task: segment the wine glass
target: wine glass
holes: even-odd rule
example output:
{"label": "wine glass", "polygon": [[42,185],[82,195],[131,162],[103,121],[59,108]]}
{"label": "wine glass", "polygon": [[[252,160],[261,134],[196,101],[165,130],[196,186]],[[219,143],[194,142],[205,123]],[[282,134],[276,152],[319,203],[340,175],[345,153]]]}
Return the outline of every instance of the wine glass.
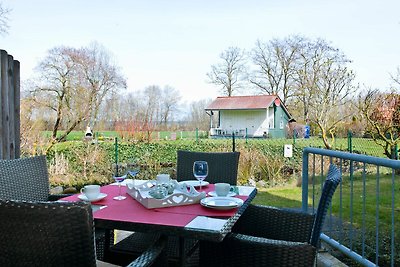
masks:
{"label": "wine glass", "polygon": [[193,164],[193,174],[195,177],[199,182],[200,188],[200,192],[202,188],[202,181],[207,177],[208,173],[208,163],[205,161],[195,161]]}
{"label": "wine glass", "polygon": [[121,194],[121,182],[123,182],[127,177],[126,165],[124,165],[119,163],[117,164],[113,164],[113,179],[118,183],[119,191],[118,196],[117,196],[112,199],[117,200],[123,200],[127,198]]}
{"label": "wine glass", "polygon": [[135,178],[136,176],[140,171],[138,167],[139,166],[136,162],[132,162],[127,164],[127,178],[129,179],[133,179],[133,184],[135,187],[136,183]]}

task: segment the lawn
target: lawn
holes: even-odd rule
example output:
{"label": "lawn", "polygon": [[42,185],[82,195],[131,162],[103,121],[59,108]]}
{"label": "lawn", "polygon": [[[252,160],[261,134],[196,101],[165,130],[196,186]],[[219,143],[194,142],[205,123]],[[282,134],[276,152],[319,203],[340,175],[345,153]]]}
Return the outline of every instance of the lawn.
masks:
{"label": "lawn", "polygon": [[277,187],[265,189],[258,190],[258,192],[255,198],[251,203],[255,204],[265,205],[277,207],[292,208],[301,208],[301,187],[297,187],[293,185],[294,186]]}
{"label": "lawn", "polygon": [[[392,179],[391,175],[381,175],[379,182],[379,194],[377,194],[376,180],[374,175],[367,175],[365,186],[365,193],[363,191],[363,180],[359,177],[354,177],[353,186],[353,190],[351,190],[350,182],[345,176],[342,185],[337,190],[333,198],[333,211],[334,215],[339,216],[340,195],[342,195],[342,215],[344,220],[350,221],[352,215],[354,224],[358,226],[365,224],[366,228],[371,228],[375,229],[377,206],[377,197],[379,197],[379,207],[378,211],[380,219],[380,226],[382,231],[390,229],[391,223],[391,209]],[[287,208],[301,208],[301,202],[302,192],[301,187],[297,187],[293,186],[276,187],[258,190],[257,196],[253,201],[254,204],[266,205]],[[400,203],[398,200],[395,204],[395,221],[400,221]],[[400,199],[400,187],[398,184],[395,188],[395,199]],[[363,211],[365,211],[365,223],[362,218]],[[364,195],[365,195],[365,209],[363,209],[363,205]],[[312,194],[312,186],[309,186],[309,193]],[[350,201],[353,201],[352,210],[350,208]],[[311,194],[309,197],[309,203],[311,206]],[[319,195],[318,191],[315,195]]]}
{"label": "lawn", "polygon": [[[156,132],[152,132],[152,138],[156,140],[160,139],[161,140],[172,139],[172,133],[175,133],[175,139],[190,139],[203,138],[207,136],[207,133],[203,131],[198,131],[196,134],[196,131],[178,131],[174,132],[168,131],[158,131]],[[120,133],[116,131],[95,131],[94,133],[95,137],[101,140],[104,139],[113,139],[116,137],[121,137]],[[72,131],[67,137],[67,141],[78,141],[84,139],[85,131]],[[50,138],[52,131],[44,131],[43,134],[45,138]],[[64,133],[63,131],[59,131],[58,136]]]}
{"label": "lawn", "polygon": [[[332,214],[337,218],[342,218],[344,223],[335,226],[344,230],[343,234],[339,234],[336,238],[342,238],[340,242],[361,254],[361,240],[363,233],[365,234],[366,254],[374,262],[374,255],[376,244],[375,234],[377,228],[379,232],[379,243],[380,265],[385,266],[389,262],[392,222],[391,208],[392,202],[392,178],[391,174],[381,174],[379,178],[379,193],[377,193],[377,180],[375,175],[366,175],[364,192],[364,184],[360,174],[353,177],[353,186],[351,186],[350,176],[344,176],[342,186],[336,190],[332,203]],[[288,208],[301,208],[301,188],[293,186],[285,186],[259,190],[257,195],[253,203],[272,206]],[[400,188],[399,183],[396,183],[394,192],[396,200],[394,220],[396,224],[395,231],[395,249],[397,257],[396,262],[400,265],[400,257],[398,256],[400,251],[400,227],[397,225],[400,221]],[[340,212],[340,196],[342,196],[342,209]],[[317,189],[316,196],[316,201],[318,201],[319,193]],[[379,223],[376,222],[376,213],[379,217]],[[312,186],[310,186],[309,193],[312,194]],[[309,204],[311,204],[311,195],[309,195]],[[353,233],[351,239],[348,233]],[[350,204],[352,201],[352,210]]]}

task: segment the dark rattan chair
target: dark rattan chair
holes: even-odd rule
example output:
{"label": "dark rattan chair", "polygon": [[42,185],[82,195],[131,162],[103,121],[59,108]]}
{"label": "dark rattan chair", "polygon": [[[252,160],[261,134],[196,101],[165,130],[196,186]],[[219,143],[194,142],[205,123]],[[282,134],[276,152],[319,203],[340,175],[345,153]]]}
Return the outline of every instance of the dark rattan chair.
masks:
{"label": "dark rattan chair", "polygon": [[324,184],[320,200],[316,214],[311,214],[287,210],[264,206],[252,205],[248,207],[235,225],[231,234],[227,235],[222,243],[204,242],[200,241],[200,260],[201,266],[313,266],[315,262],[316,252],[322,227],[327,210],[331,202],[332,197],[337,187],[341,180],[341,174],[338,168],[331,164]]}
{"label": "dark rattan chair", "polygon": [[233,185],[237,185],[237,179],[238,167],[240,152],[204,152],[184,151],[182,150],[177,152],[177,181],[190,180],[194,180],[193,171],[193,165],[194,161],[199,160],[203,160],[208,162],[209,168],[209,172],[206,180],[210,183],[224,182]]}
{"label": "dark rattan chair", "polygon": [[0,198],[28,201],[53,201],[68,196],[63,194],[57,195],[50,195],[49,179],[48,174],[46,158],[45,156],[37,156],[33,157],[9,160],[0,160]]}
{"label": "dark rattan chair", "polygon": [[[81,202],[73,203],[49,202],[31,202],[8,200],[1,199],[0,202],[0,231],[1,235],[0,244],[0,266],[83,266],[87,267],[99,265],[97,266],[111,266],[106,263],[96,261],[95,252],[92,211],[90,204]],[[152,248],[147,251],[128,266],[150,266],[163,251],[166,241],[159,238]]]}
{"label": "dark rattan chair", "polygon": [[[45,155],[32,157],[8,160],[0,160],[0,198],[24,201],[55,201],[61,198],[69,196],[71,194],[50,194],[50,186],[46,157]],[[104,248],[105,240],[104,241],[105,233],[103,229],[96,229],[96,249],[98,258],[103,259]],[[111,230],[110,234],[110,238],[113,239],[113,233]]]}
{"label": "dark rattan chair", "polygon": [[[240,153],[238,152],[205,152],[177,151],[177,181],[188,180],[193,180],[193,163],[197,160],[204,160],[208,162],[209,166],[209,173],[206,179],[209,183],[225,182],[235,186],[237,182],[238,165]],[[125,255],[129,260],[129,255],[136,255],[142,251],[143,251],[143,246],[146,246],[158,238],[158,234],[142,233],[134,233],[129,236],[110,248],[111,254],[115,258],[121,258]],[[176,264],[188,257],[198,248],[198,240],[186,239],[175,237],[169,237],[167,247],[167,253],[172,265]],[[183,250],[185,257],[183,258],[180,256],[182,252],[179,250]]]}

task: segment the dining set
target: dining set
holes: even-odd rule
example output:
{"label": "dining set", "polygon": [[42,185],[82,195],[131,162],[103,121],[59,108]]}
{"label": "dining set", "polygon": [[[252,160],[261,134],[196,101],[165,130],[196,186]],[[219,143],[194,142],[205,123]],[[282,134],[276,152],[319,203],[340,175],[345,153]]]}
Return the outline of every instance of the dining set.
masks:
{"label": "dining set", "polygon": [[[50,195],[46,159],[42,156],[11,160],[0,160],[0,232],[3,237],[0,241],[0,266],[228,266],[243,266],[249,264],[256,266],[313,266],[319,244],[319,237],[327,209],[341,177],[339,169],[331,163],[324,185],[317,213],[311,214],[280,208],[250,204],[257,194],[257,187],[238,184],[237,179],[240,152],[202,152],[177,150],[176,180],[164,174],[144,180],[136,179],[134,172],[108,185],[87,185],[77,194]],[[122,230],[125,234],[123,239],[116,238]]]}

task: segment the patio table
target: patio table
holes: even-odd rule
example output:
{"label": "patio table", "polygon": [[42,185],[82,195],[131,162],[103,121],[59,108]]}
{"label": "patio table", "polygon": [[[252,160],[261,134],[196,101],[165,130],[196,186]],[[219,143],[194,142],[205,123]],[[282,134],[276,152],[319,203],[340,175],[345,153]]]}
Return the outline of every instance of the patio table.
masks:
{"label": "patio table", "polygon": [[[126,193],[126,187],[122,187],[122,194],[126,194],[127,198],[121,201],[113,200],[114,196],[118,195],[118,186],[113,185],[109,185],[101,187],[101,192],[108,196],[92,205],[97,208],[93,214],[94,222],[96,228],[125,230],[127,231],[146,232],[157,233],[168,236],[177,236],[183,238],[221,242],[224,238],[231,230],[233,226],[243,212],[255,196],[257,192],[256,187],[242,186],[238,186],[238,197],[242,199],[244,203],[241,207],[228,210],[219,210],[207,208],[198,203],[190,205],[148,209],[141,204]],[[62,199],[69,201],[78,201],[78,194]],[[202,188],[202,191],[209,192],[214,190],[214,185],[210,185]]]}

